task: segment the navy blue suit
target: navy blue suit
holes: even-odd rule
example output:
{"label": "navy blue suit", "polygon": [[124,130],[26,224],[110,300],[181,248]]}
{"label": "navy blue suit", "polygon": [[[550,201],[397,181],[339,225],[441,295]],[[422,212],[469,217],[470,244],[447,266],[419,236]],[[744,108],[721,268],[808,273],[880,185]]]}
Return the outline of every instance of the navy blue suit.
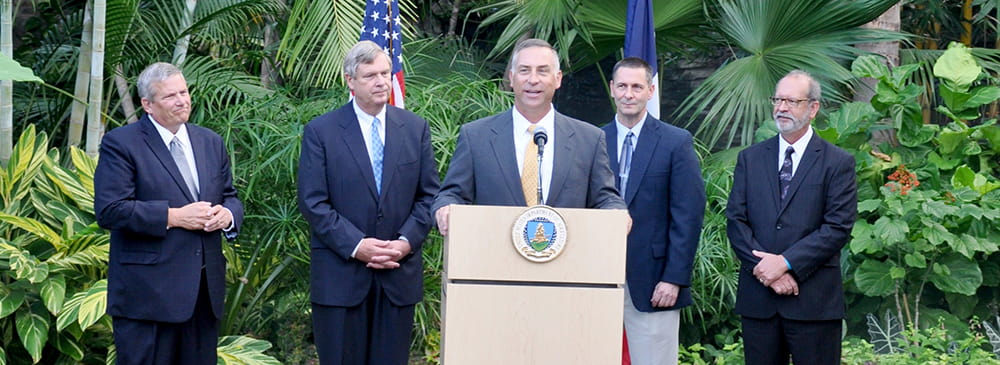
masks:
{"label": "navy blue suit", "polygon": [[[632,301],[638,311],[648,312],[684,308],[692,303],[689,288],[694,257],[698,245],[703,219],[706,199],[703,180],[691,134],[684,130],[667,124],[647,115],[634,150],[624,199],[634,223],[628,237],[626,279]],[[665,308],[654,308],[650,302],[655,286],[660,280],[677,285],[681,288],[674,306]],[[611,169],[619,172],[618,131],[614,121],[603,127],[606,136]]]}
{"label": "navy blue suit", "polygon": [[[853,156],[824,140],[814,133],[793,176],[785,200],[780,197],[778,176],[779,136],[751,146],[740,152],[734,174],[734,180],[727,207],[727,233],[732,247],[741,263],[735,312],[747,319],[775,321],[779,318],[797,321],[832,321],[838,331],[845,310],[840,263],[840,251],[849,240],[857,212],[856,182]],[[752,250],[784,255],[791,267],[790,271],[799,288],[799,295],[779,295],[759,282],[752,273],[760,259],[752,254]],[[744,329],[744,336],[752,336],[752,343],[766,343],[762,348],[775,348],[782,345],[769,336],[753,336]],[[819,354],[823,359],[839,358],[839,354]]]}
{"label": "navy blue suit", "polygon": [[202,286],[206,287],[212,317],[222,319],[225,293],[225,260],[222,251],[220,231],[208,232],[175,228],[167,230],[168,208],[179,208],[195,201],[204,201],[224,206],[232,212],[234,228],[226,233],[228,239],[236,238],[243,216],[243,207],[233,186],[229,159],[222,139],[211,130],[191,124],[186,124],[198,173],[200,192],[197,200],[192,197],[167,147],[149,118],[144,115],[138,122],[111,130],[102,139],[99,162],[94,175],[94,208],[97,221],[100,226],[111,231],[111,240],[108,273],[108,314],[114,317],[156,322],[177,323],[186,321],[193,317]]}
{"label": "navy blue suit", "polygon": [[[387,104],[385,115],[385,138],[381,196],[377,191],[368,151],[352,103],[318,117],[305,126],[299,165],[298,192],[300,210],[310,225],[311,267],[311,299],[314,304],[333,307],[356,307],[364,303],[374,289],[396,307],[413,306],[423,298],[423,278],[421,248],[431,226],[430,204],[439,187],[438,177],[427,122],[411,112]],[[382,240],[394,240],[405,236],[411,247],[411,254],[400,260],[398,268],[379,270],[367,268],[366,263],[352,258],[351,254],[362,238],[373,237]],[[394,352],[382,358],[405,358],[412,322],[412,313],[409,320],[399,324],[386,335],[401,336],[391,347],[403,349],[375,349],[366,362],[376,364],[385,352]],[[343,330],[360,334],[367,333],[366,325],[362,323]],[[353,326],[349,323],[318,323],[314,320],[317,326]],[[364,352],[364,349],[344,349],[332,355],[341,358],[340,352]]]}

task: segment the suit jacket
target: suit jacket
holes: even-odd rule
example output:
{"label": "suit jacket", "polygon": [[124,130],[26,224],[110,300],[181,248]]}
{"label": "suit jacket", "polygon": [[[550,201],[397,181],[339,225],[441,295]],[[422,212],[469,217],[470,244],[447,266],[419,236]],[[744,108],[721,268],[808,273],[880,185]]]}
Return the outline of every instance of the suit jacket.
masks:
{"label": "suit jacket", "polygon": [[[624,198],[634,223],[628,237],[626,279],[633,304],[638,311],[647,312],[682,308],[692,303],[689,289],[694,258],[698,244],[703,221],[706,198],[703,180],[692,137],[686,130],[669,125],[647,115],[633,153]],[[675,306],[655,309],[650,302],[655,286],[660,280],[681,286]],[[612,171],[619,171],[616,121],[603,126],[607,138],[607,150],[610,157]],[[616,185],[620,184],[616,173]]]}
{"label": "suit jacket", "polygon": [[[310,224],[311,242],[311,298],[314,303],[331,306],[356,306],[364,300],[374,280],[379,280],[391,302],[399,306],[415,304],[423,298],[423,283],[421,247],[431,225],[430,204],[439,187],[438,177],[427,122],[412,112],[386,105],[384,154],[381,196],[377,192],[368,151],[352,103],[318,117],[304,127],[299,167],[298,188],[299,209]],[[361,238],[372,237],[384,240],[398,239],[401,235],[407,238],[411,246],[411,254],[400,261],[400,268],[385,270],[368,269],[365,262],[353,259],[351,255]]]}
{"label": "suit jacket", "polygon": [[[467,204],[513,206],[525,206],[514,146],[512,109],[504,112],[469,123],[461,127],[457,145],[441,190],[435,198],[431,212],[450,204]],[[603,132],[599,128],[556,112],[555,119],[556,147],[544,158],[554,158],[552,176],[546,204],[553,207],[627,209],[614,186],[614,177],[609,167]]]}
{"label": "suit jacket", "polygon": [[[736,307],[736,312],[744,316],[764,319],[777,315],[794,320],[842,320],[845,311],[840,264],[840,250],[848,242],[857,213],[855,165],[853,156],[824,140],[814,133],[792,179],[786,198],[780,199],[778,175],[779,136],[751,146],[740,152],[734,174],[734,181],[727,208],[727,233],[736,255],[741,262]],[[784,255],[790,264],[799,288],[799,296],[778,295],[757,281],[751,271],[760,260],[751,254],[751,249]]]}
{"label": "suit jacket", "polygon": [[193,231],[180,228],[167,229],[168,208],[178,208],[198,200],[222,205],[232,211],[234,228],[225,234],[230,240],[235,238],[243,218],[243,207],[232,184],[230,162],[222,138],[211,130],[188,123],[187,127],[198,173],[200,192],[197,200],[192,197],[168,149],[149,117],[144,115],[138,122],[113,129],[102,138],[98,164],[94,177],[94,206],[96,219],[100,226],[111,231],[111,238],[108,273],[108,315],[133,319],[175,323],[188,320],[193,313],[198,295],[203,265],[212,308],[216,318],[222,318],[225,293],[225,259],[222,253],[220,232]]}

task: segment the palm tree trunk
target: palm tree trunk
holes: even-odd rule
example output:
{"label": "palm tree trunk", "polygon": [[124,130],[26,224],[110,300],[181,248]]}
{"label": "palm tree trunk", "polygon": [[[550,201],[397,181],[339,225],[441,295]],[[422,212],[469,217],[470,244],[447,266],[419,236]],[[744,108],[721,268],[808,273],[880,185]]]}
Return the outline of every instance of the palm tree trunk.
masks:
{"label": "palm tree trunk", "polygon": [[[178,39],[176,43],[172,59],[174,65],[182,65],[186,58],[186,54],[189,46],[190,38],[190,34]],[[183,14],[180,31],[186,31],[191,26],[194,12],[198,0],[186,0],[186,10]]]}
{"label": "palm tree trunk", "polygon": [[456,34],[455,31],[457,27],[458,17],[460,9],[461,0],[454,0],[453,3],[452,12],[449,21],[449,25],[447,35],[449,36],[453,36]]}
{"label": "palm tree trunk", "polygon": [[960,41],[968,47],[972,47],[972,28],[973,14],[972,12],[973,0],[964,0],[962,8],[962,16],[961,20],[962,32],[960,37]]}
{"label": "palm tree trunk", "polygon": [[[274,85],[280,84],[280,81],[277,68],[274,64],[276,58],[274,54],[265,53],[261,63],[260,77],[262,86],[269,89]],[[277,23],[275,15],[269,15],[265,17],[266,23],[264,29],[264,43],[263,48],[266,50],[276,43],[280,42],[280,34],[276,27]],[[284,7],[286,0],[278,0]]]}
{"label": "palm tree trunk", "polygon": [[76,98],[72,103],[67,139],[67,146],[79,146],[82,137],[87,106],[83,101],[88,99],[89,81],[91,64],[93,32],[93,1],[86,1],[83,23],[83,28],[79,50],[77,73],[74,95]]}
{"label": "palm tree trunk", "polygon": [[137,121],[136,110],[130,93],[128,87],[128,83],[122,75],[124,74],[121,64],[117,64],[115,68],[114,80],[120,99],[120,105],[124,114],[125,114],[127,123],[131,124]]}
{"label": "palm tree trunk", "polygon": [[89,105],[87,109],[87,122],[86,153],[91,156],[97,156],[100,142],[104,129],[102,115],[103,75],[106,21],[106,10],[107,4],[106,0],[93,0],[93,33],[91,75],[89,97]]}
{"label": "palm tree trunk", "polygon": [[[10,158],[13,144],[12,140],[13,126],[12,88],[13,82],[10,80],[0,81],[0,162],[5,166]],[[0,52],[8,56],[13,56],[12,48],[12,20],[13,4],[12,0],[3,0],[0,6]]]}
{"label": "palm tree trunk", "polygon": [[[891,68],[899,65],[900,60],[899,53],[899,41],[892,42],[879,42],[858,44],[856,48],[882,56],[886,65]],[[860,27],[871,29],[878,29],[899,32],[901,27],[900,12],[900,5],[896,4],[879,17]],[[874,94],[874,90],[878,80],[871,78],[863,78],[861,82],[865,85],[855,90],[854,101],[870,101]]]}

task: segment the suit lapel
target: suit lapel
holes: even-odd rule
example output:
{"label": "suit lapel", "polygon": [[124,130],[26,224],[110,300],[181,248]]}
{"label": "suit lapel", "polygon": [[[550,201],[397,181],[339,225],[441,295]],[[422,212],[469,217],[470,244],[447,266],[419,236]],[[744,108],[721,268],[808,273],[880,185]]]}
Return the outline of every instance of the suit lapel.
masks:
{"label": "suit lapel", "polygon": [[778,207],[780,211],[782,203],[780,195],[779,182],[779,173],[777,161],[778,155],[777,151],[779,144],[778,138],[782,137],[779,135],[767,141],[764,151],[765,155],[762,161],[767,161],[766,166],[768,173],[765,174],[767,183],[767,189],[766,189],[771,196],[774,203],[774,207]]}
{"label": "suit lapel", "polygon": [[573,149],[575,134],[574,126],[561,113],[555,112],[554,123],[555,127],[556,143],[555,148],[552,152],[553,163],[552,174],[549,186],[548,198],[545,203],[551,206],[553,202],[558,202],[558,195],[562,188],[567,178],[569,171],[574,165],[573,160],[575,156],[573,153]]}
{"label": "suit lapel", "polygon": [[402,140],[399,134],[403,129],[403,121],[395,110],[390,106],[386,104],[385,137],[382,177],[382,187],[383,191],[389,187],[396,170],[396,166],[400,158],[399,154],[400,146]]}
{"label": "suit lapel", "polygon": [[175,183],[177,187],[190,202],[194,202],[195,200],[188,188],[173,158],[159,133],[153,125],[153,121],[148,118],[145,114],[140,121],[145,136],[144,141],[151,150]]}
{"label": "suit lapel", "polygon": [[521,186],[519,173],[516,158],[516,151],[514,150],[512,108],[496,119],[492,127],[493,136],[489,140],[500,170],[510,195],[514,197],[514,201],[520,205],[526,205]]}
{"label": "suit lapel", "polygon": [[657,145],[660,140],[660,127],[657,122],[648,116],[640,133],[639,138],[636,148],[633,152],[631,162],[627,183],[625,201],[628,206],[635,197],[640,182],[645,174]]}
{"label": "suit lapel", "polygon": [[203,197],[208,196],[206,189],[212,188],[212,184],[206,182],[213,176],[208,170],[210,163],[208,159],[209,154],[207,150],[208,144],[207,138],[201,132],[201,130],[197,130],[189,125],[187,127],[189,139],[192,145],[193,157],[195,161],[195,168],[198,172],[198,178],[199,200]]}
{"label": "suit lapel", "polygon": [[619,164],[617,140],[617,130],[616,121],[612,120],[605,128],[606,143],[609,159],[609,164],[615,179],[615,187],[620,190]]}
{"label": "suit lapel", "polygon": [[814,133],[806,148],[806,152],[804,153],[792,178],[786,198],[782,202],[779,211],[779,215],[785,210],[789,203],[795,195],[802,182],[808,175],[810,171],[823,153],[823,144],[818,135]]}
{"label": "suit lapel", "polygon": [[374,174],[372,170],[371,161],[368,155],[368,151],[360,127],[357,116],[354,111],[352,102],[341,108],[339,119],[342,130],[341,137],[343,142],[356,162],[358,169],[364,178],[372,197],[378,202],[378,192],[374,184]]}

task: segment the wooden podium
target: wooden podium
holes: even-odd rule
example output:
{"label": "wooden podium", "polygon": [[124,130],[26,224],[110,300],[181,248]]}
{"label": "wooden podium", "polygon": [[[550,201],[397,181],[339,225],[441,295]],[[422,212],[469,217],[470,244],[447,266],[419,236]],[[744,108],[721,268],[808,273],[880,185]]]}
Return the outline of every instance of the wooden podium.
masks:
{"label": "wooden podium", "polygon": [[526,207],[452,205],[450,209],[449,234],[445,242],[442,311],[442,365],[613,364],[621,364],[623,321],[623,291],[628,214],[623,210],[572,209],[555,209],[566,223],[567,240],[563,251],[551,261],[543,263],[529,261],[516,251],[512,237],[513,225]]}

